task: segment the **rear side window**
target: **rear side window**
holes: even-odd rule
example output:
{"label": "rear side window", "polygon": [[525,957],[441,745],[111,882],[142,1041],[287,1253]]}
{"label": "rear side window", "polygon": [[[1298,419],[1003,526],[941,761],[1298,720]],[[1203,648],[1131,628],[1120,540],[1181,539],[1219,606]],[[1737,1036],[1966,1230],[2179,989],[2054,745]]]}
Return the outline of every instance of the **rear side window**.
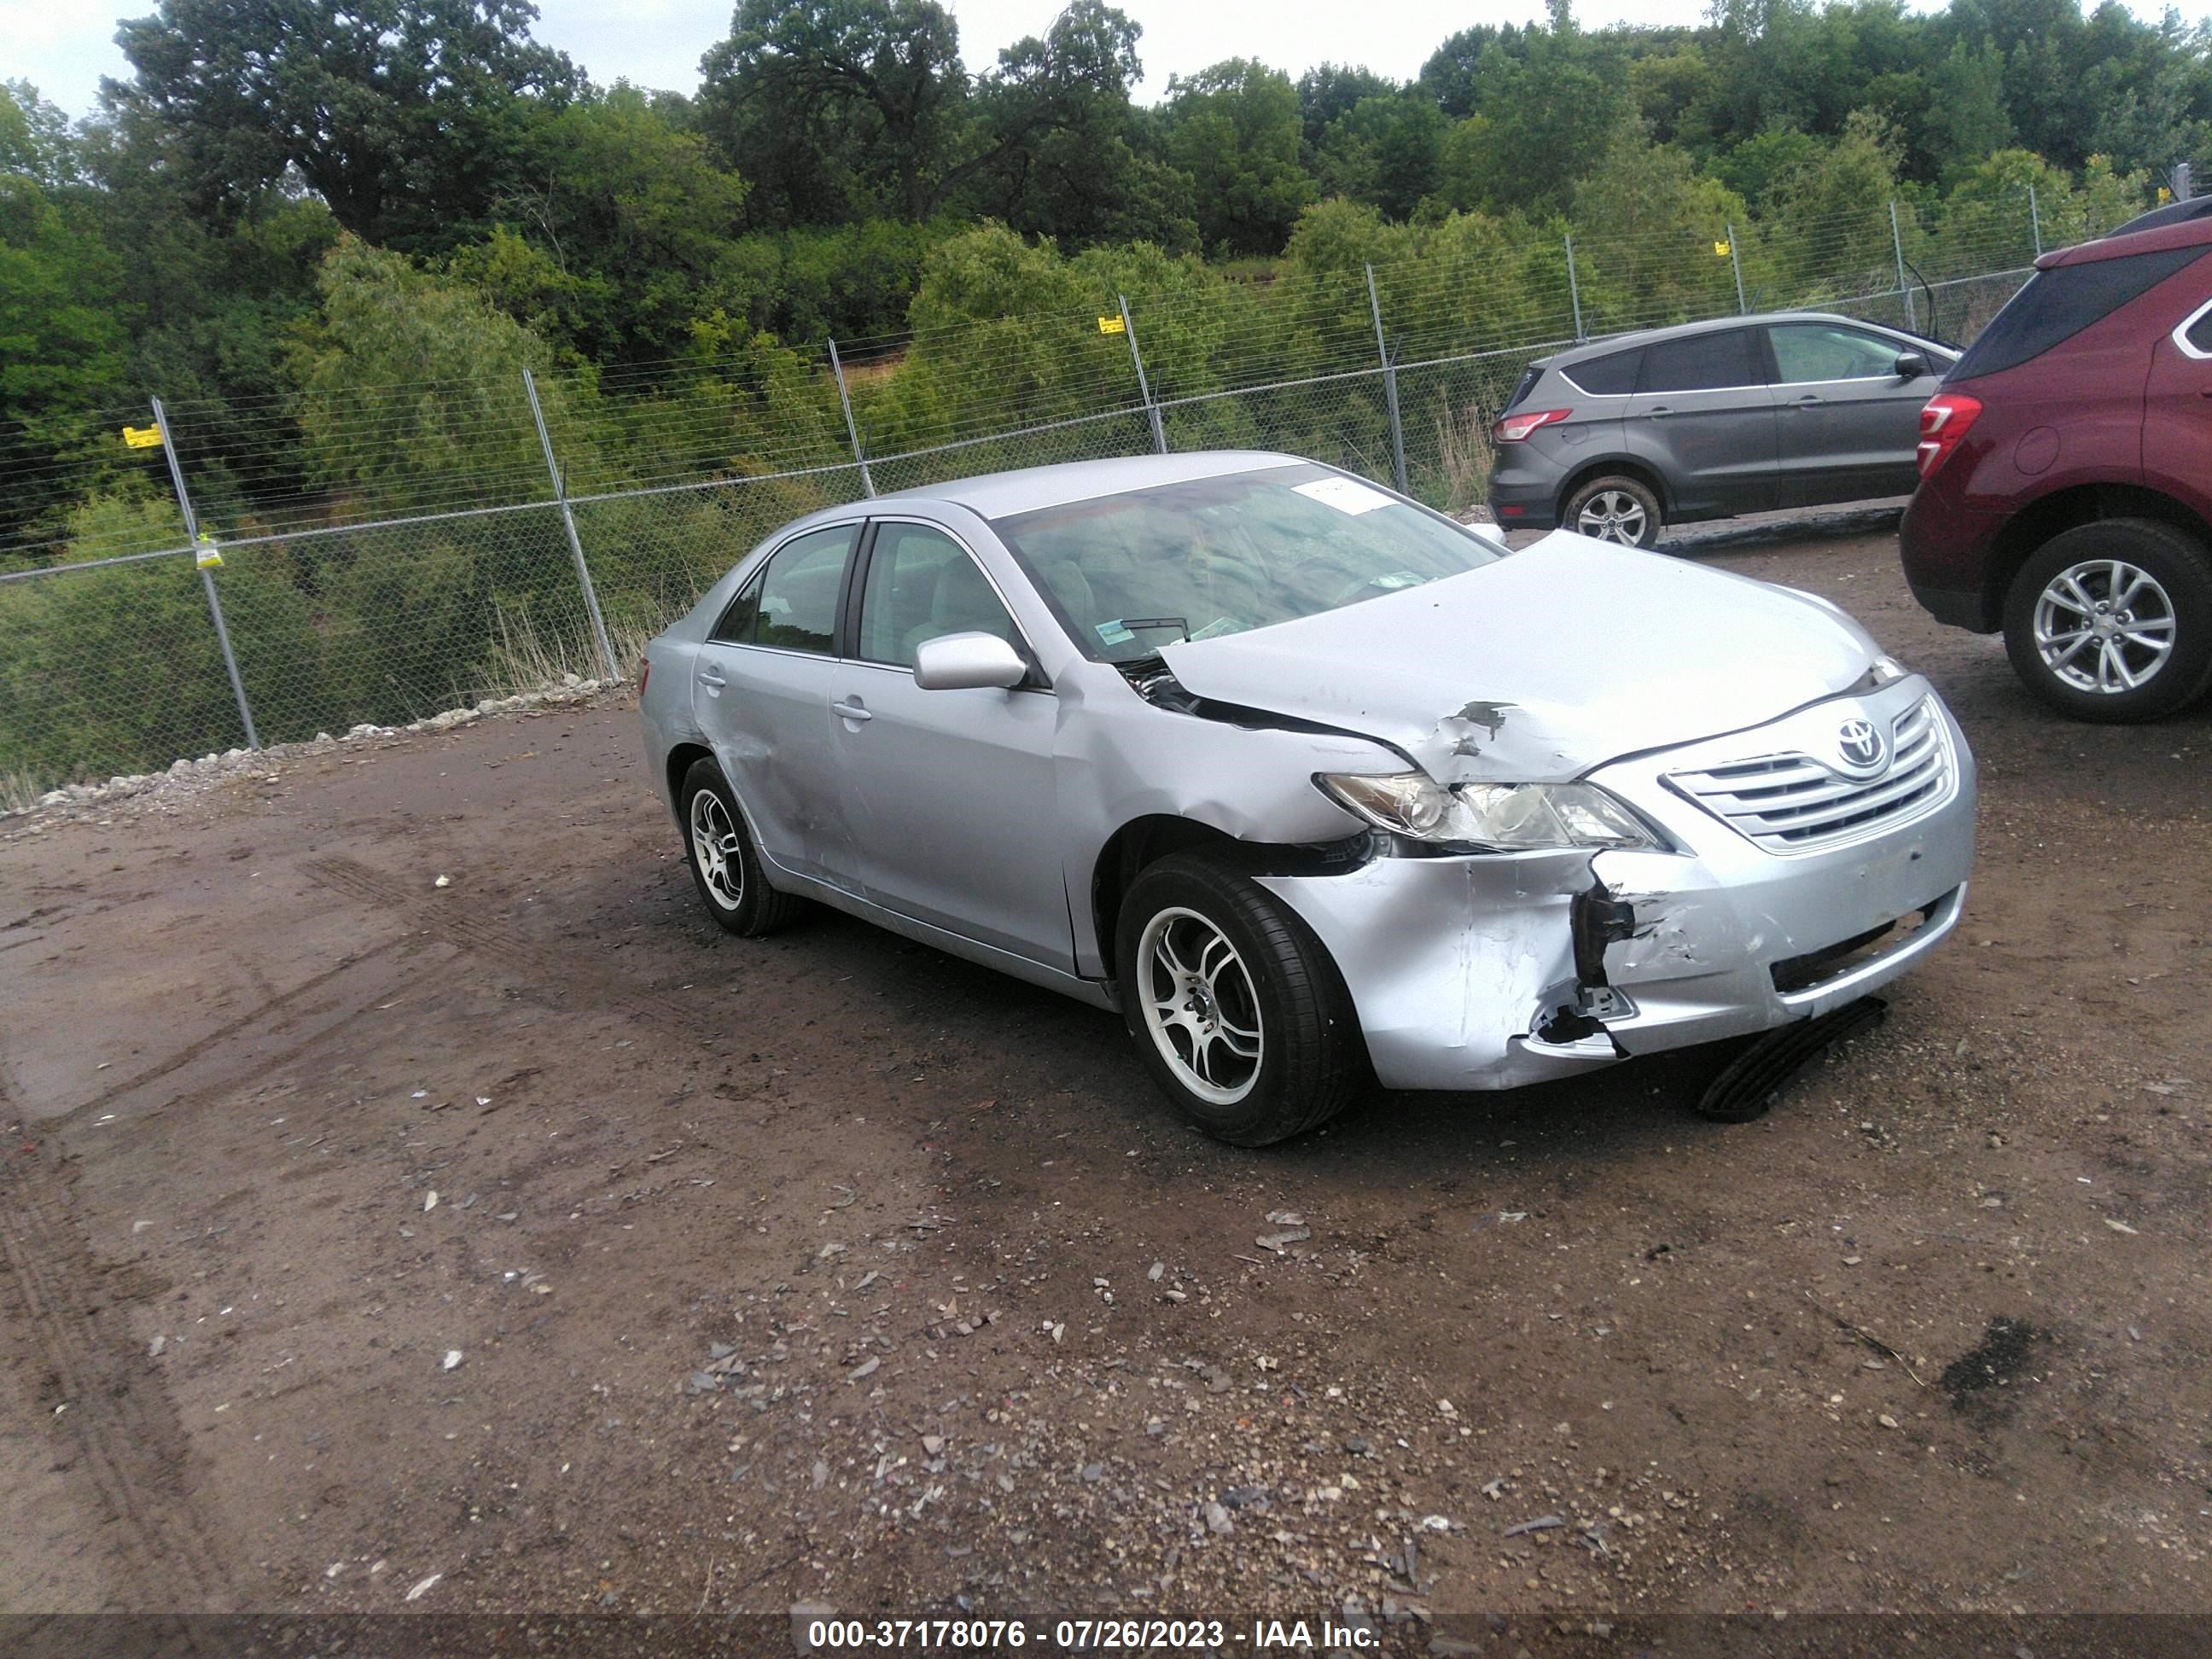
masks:
{"label": "rear side window", "polygon": [[804,534],[776,550],[760,575],[747,583],[714,630],[714,639],[726,643],[749,643],[825,654],[834,652],[836,612],[845,566],[854,539],[856,526],[841,526]]}
{"label": "rear side window", "polygon": [[2043,355],[2123,307],[2205,254],[2204,246],[2190,246],[2057,267],[2037,272],[1974,341],[1946,377],[1947,382],[1962,381],[2014,368]]}
{"label": "rear side window", "polygon": [[1644,360],[1637,387],[1640,392],[1681,392],[1763,386],[1766,376],[1755,362],[1750,330],[1732,330],[1653,343],[1644,349]]}
{"label": "rear side window", "polygon": [[1595,395],[1623,396],[1636,391],[1638,373],[1644,354],[1642,347],[1599,356],[1577,364],[1564,371],[1566,376],[1584,391]]}
{"label": "rear side window", "polygon": [[1523,374],[1505,405],[1504,412],[1510,412],[1517,408],[1528,398],[1542,376],[1543,369],[1541,365],[1532,365]]}
{"label": "rear side window", "polygon": [[2201,358],[2212,358],[2212,306],[2208,306],[2196,316],[2182,335],[2191,352]]}

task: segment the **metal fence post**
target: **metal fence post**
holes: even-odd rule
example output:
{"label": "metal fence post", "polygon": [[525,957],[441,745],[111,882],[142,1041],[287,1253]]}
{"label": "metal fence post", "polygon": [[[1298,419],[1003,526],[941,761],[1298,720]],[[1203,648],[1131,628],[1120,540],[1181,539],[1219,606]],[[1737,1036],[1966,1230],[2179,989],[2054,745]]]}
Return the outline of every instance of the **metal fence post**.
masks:
{"label": "metal fence post", "polygon": [[1579,342],[1587,337],[1584,331],[1571,236],[1571,233],[1565,234],[1566,265],[1573,316],[1575,338]]}
{"label": "metal fence post", "polygon": [[[202,562],[198,568],[228,679],[249,748],[258,751],[261,746],[242,681],[210,563]],[[151,407],[184,523],[186,537],[194,548],[196,562],[202,559],[199,532],[162,404],[158,398],[153,398]]]}
{"label": "metal fence post", "polygon": [[2032,235],[2035,255],[2039,259],[2044,252],[2038,199],[2034,185],[2031,180],[2027,186],[2030,210]]}
{"label": "metal fence post", "polygon": [[1917,310],[1913,296],[1908,283],[1896,202],[1892,198],[1888,204],[1899,291],[1905,307],[1908,331],[1917,333]]}
{"label": "metal fence post", "polygon": [[828,350],[836,383],[845,423],[866,497],[872,499],[876,494],[867,462],[858,436],[846,380],[842,372],[841,357],[834,338],[827,340]]}
{"label": "metal fence post", "polygon": [[1724,226],[1728,247],[1733,272],[1739,315],[1747,314],[1747,311],[1739,253],[1733,223]]}
{"label": "metal fence post", "polygon": [[1127,339],[1142,398],[1148,415],[1158,453],[1165,454],[1168,450],[1161,414],[1150,392],[1136,334],[1126,297],[1117,294],[1117,301],[1124,332]]}
{"label": "metal fence post", "polygon": [[1364,267],[1391,433],[1395,481],[1401,494],[1409,494],[1398,388],[1394,362],[1385,343],[1377,291],[1371,264]]}
{"label": "metal fence post", "polygon": [[565,489],[565,483],[556,458],[532,371],[526,365],[521,374],[536,428],[539,437],[595,639],[608,679],[620,680],[623,677],[614,654]]}

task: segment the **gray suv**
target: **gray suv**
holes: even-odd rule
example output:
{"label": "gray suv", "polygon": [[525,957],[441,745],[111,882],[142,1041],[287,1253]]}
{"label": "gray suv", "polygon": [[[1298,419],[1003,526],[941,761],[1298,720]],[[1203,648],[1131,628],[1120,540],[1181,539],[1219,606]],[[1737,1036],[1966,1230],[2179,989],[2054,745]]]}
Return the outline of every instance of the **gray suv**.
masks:
{"label": "gray suv", "polygon": [[1917,416],[1957,354],[1926,339],[1834,314],[1790,313],[1687,325],[1594,342],[1532,363],[1491,433],[1496,450],[1488,501],[1501,528],[1564,529],[1630,545],[1650,547],[1664,525],[1788,507],[1910,494],[1917,480]]}

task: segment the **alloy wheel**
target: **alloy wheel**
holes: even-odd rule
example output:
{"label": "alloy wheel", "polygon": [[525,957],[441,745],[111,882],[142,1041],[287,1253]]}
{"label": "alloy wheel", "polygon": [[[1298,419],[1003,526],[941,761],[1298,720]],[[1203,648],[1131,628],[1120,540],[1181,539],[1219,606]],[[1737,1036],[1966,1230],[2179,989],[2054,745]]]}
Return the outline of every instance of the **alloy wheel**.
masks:
{"label": "alloy wheel", "polygon": [[1593,495],[1583,505],[1577,515],[1576,527],[1579,534],[1641,548],[1647,528],[1647,515],[1644,506],[1626,491],[1607,489]]}
{"label": "alloy wheel", "polygon": [[736,911],[743,902],[744,882],[741,848],[729,811],[719,796],[710,789],[701,789],[694,795],[689,814],[690,839],[699,871],[713,902],[726,910]]}
{"label": "alloy wheel", "polygon": [[1258,1080],[1264,1054],[1264,1030],[1252,979],[1235,945],[1212,921],[1188,908],[1161,909],[1148,921],[1137,951],[1142,1013],[1148,1033],[1182,1085],[1212,1105],[1234,1105],[1248,1096]]}
{"label": "alloy wheel", "polygon": [[2147,570],[2121,559],[2100,559],[2076,563],[2054,575],[2037,599],[2033,619],[2034,646],[2045,668],[2055,678],[2080,691],[2115,696],[2143,686],[2164,667],[2176,644],[2177,623],[2172,601],[2164,587]]}

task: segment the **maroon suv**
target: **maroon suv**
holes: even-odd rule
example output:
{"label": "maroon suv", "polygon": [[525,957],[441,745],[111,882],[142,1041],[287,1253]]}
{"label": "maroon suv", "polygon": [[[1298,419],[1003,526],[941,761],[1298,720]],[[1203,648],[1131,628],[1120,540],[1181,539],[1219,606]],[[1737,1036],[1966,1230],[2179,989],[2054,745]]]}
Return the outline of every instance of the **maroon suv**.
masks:
{"label": "maroon suv", "polygon": [[1901,526],[1904,569],[1917,599],[1942,622],[1984,633],[2002,629],[2014,668],[2030,689],[2057,709],[2084,720],[2119,722],[2155,718],[2183,708],[2212,684],[2212,217],[2105,239],[2043,257],[2035,273],[1950,370],[1921,415],[1920,481]]}

